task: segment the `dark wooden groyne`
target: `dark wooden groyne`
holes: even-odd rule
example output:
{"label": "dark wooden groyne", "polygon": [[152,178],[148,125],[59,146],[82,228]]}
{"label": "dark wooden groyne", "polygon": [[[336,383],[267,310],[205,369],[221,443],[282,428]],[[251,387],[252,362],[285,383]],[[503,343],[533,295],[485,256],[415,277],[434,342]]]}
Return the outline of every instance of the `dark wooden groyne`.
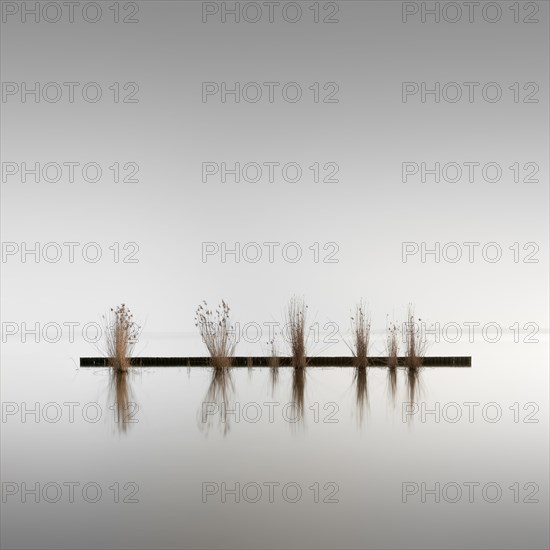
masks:
{"label": "dark wooden groyne", "polygon": [[[141,367],[207,367],[211,365],[210,357],[135,357],[130,359],[132,366]],[[471,367],[471,356],[442,356],[438,357],[423,357],[422,366],[429,367]],[[323,357],[307,357],[307,365],[311,367],[351,367],[356,365],[356,359],[350,356]],[[271,365],[272,357],[246,357],[242,356],[232,358],[232,367],[267,367]],[[109,366],[109,358],[99,357],[81,357],[80,362],[80,367],[104,367]],[[388,357],[368,357],[368,365],[374,367],[388,367]],[[279,366],[292,366],[292,357],[277,357]],[[398,357],[398,366],[406,366],[406,357]]]}

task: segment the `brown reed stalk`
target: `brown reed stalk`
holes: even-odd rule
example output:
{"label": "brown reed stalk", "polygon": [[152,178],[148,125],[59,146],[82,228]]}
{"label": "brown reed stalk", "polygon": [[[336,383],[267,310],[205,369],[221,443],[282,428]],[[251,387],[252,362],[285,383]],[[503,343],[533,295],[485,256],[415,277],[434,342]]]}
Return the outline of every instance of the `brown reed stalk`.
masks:
{"label": "brown reed stalk", "polygon": [[211,365],[215,368],[226,368],[231,367],[236,345],[236,335],[234,329],[230,321],[230,308],[224,300],[215,311],[210,310],[205,300],[199,305],[196,311],[195,320],[195,324],[198,328],[202,339],[206,346],[211,358]]}

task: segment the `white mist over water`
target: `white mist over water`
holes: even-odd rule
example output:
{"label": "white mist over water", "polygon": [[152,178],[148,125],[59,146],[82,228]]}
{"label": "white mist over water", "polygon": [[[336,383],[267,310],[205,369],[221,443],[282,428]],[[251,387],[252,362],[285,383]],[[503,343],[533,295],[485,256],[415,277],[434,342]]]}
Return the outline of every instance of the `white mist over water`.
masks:
{"label": "white mist over water", "polygon": [[[24,504],[20,493],[8,495],[1,521],[13,526],[3,543],[10,548],[87,548],[154,548],[254,548],[293,547],[398,548],[416,547],[409,533],[422,529],[425,548],[447,548],[455,514],[484,524],[472,548],[480,547],[479,539],[499,548],[517,548],[527,537],[532,548],[544,548],[545,536],[541,520],[548,511],[548,412],[546,401],[548,350],[546,337],[538,344],[482,343],[436,348],[439,354],[472,355],[472,368],[424,368],[421,373],[416,404],[408,407],[405,370],[399,369],[396,403],[389,396],[386,368],[370,368],[367,375],[368,401],[362,415],[358,408],[354,368],[307,368],[303,392],[303,419],[294,423],[292,368],[281,368],[275,389],[268,368],[234,368],[225,394],[226,404],[208,402],[207,392],[212,380],[211,368],[136,368],[127,378],[128,399],[134,404],[125,432],[115,420],[114,395],[108,368],[75,368],[82,345],[40,346],[40,361],[9,352],[13,344],[4,346],[3,374],[2,477],[5,482],[38,484],[76,482],[75,502],[67,503],[68,492],[55,504],[29,494]],[[160,339],[146,344],[153,354],[170,355],[180,349],[181,340]],[[96,504],[84,501],[80,488],[91,481],[102,489],[102,497]],[[513,483],[518,483],[522,501],[534,490],[526,483],[536,483],[538,504],[514,503]],[[487,483],[488,499],[497,485],[503,490],[500,502],[490,503],[483,499],[482,490]],[[378,529],[390,512],[397,529]],[[286,501],[282,491],[288,483],[285,495],[292,501],[298,486],[303,494],[297,502]],[[478,483],[472,504],[468,500],[469,482]],[[457,503],[445,502],[455,498],[456,483],[464,493]],[[439,482],[439,504],[430,494]],[[140,502],[114,502],[116,489],[120,499],[136,499]],[[74,418],[71,423],[66,403],[73,403]],[[238,504],[230,490],[240,487]],[[211,529],[211,524],[224,525],[224,529]],[[34,530],[23,528],[31,520]],[[228,408],[225,423],[222,406]],[[47,495],[55,497],[55,486]],[[28,411],[22,423],[21,411]]]}

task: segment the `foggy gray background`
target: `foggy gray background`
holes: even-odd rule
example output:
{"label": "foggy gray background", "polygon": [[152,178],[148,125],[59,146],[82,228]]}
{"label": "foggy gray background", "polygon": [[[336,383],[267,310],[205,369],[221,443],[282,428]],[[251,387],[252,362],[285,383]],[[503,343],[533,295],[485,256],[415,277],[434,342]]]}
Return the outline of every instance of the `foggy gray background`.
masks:
{"label": "foggy gray background", "polygon": [[[206,442],[196,427],[195,411],[205,389],[207,374],[193,374],[188,384],[185,371],[147,372],[140,379],[143,402],[170,408],[166,428],[158,427],[163,414],[153,410],[127,438],[118,439],[95,425],[84,424],[88,436],[72,425],[3,423],[3,479],[53,480],[73,473],[77,479],[134,479],[144,486],[139,512],[94,505],[93,527],[85,507],[30,505],[3,505],[2,542],[7,548],[23,547],[353,547],[544,548],[548,543],[547,510],[548,414],[548,115],[549,18],[547,2],[537,2],[539,24],[513,23],[512,2],[502,2],[502,20],[490,25],[478,15],[473,23],[419,23],[419,14],[402,23],[402,2],[339,1],[338,24],[313,24],[312,2],[302,0],[303,16],[300,22],[221,23],[219,17],[202,23],[201,1],[139,2],[138,24],[112,23],[111,2],[101,2],[104,17],[95,24],[83,22],[77,7],[74,23],[23,23],[16,15],[1,24],[1,81],[6,82],[99,82],[105,96],[97,103],[86,103],[78,94],[74,103],[22,102],[14,95],[1,104],[1,162],[99,162],[104,172],[100,182],[22,182],[16,175],[1,183],[2,242],[98,242],[104,255],[98,264],[86,263],[77,252],[76,262],[22,262],[14,255],[2,263],[2,323],[101,322],[101,313],[124,301],[146,326],[136,351],[145,355],[195,355],[204,353],[194,326],[194,309],[203,298],[213,306],[225,297],[240,322],[281,320],[290,295],[305,295],[312,320],[348,328],[350,310],[362,296],[368,301],[374,330],[383,331],[387,314],[402,321],[407,302],[415,302],[417,314],[430,323],[497,322],[503,327],[531,322],[539,325],[539,344],[513,344],[511,332],[498,344],[460,342],[431,347],[432,354],[473,355],[473,369],[427,375],[443,377],[429,400],[540,403],[539,424],[470,425],[420,432],[407,426],[388,428],[384,405],[376,428],[359,433],[344,413],[335,433],[318,424],[315,433],[290,438],[286,424],[266,447],[286,463],[295,451],[297,479],[338,478],[353,491],[355,480],[371,476],[395,491],[386,499],[382,488],[354,495],[333,510],[295,512],[283,507],[273,518],[260,506],[234,511],[206,509],[187,485],[209,478],[292,478],[294,472],[276,473],[254,442],[265,433],[253,425],[241,426],[241,436]],[[23,342],[17,334],[2,345],[2,401],[102,400],[105,373],[75,372],[74,359],[99,353],[80,337],[69,345],[66,333],[58,344]],[[541,505],[499,504],[498,523],[483,503],[461,508],[401,505],[400,481],[427,478],[539,482]],[[298,162],[304,170],[301,182],[202,182],[202,162]],[[222,103],[218,97],[201,102],[203,82],[299,82],[305,94],[301,102]],[[401,99],[402,82],[499,82],[505,95],[495,104],[482,101],[452,103]],[[462,162],[496,162],[504,169],[501,182],[420,182],[418,176],[402,183],[402,162]],[[201,245],[205,242],[299,242],[305,255],[300,262],[221,262],[219,255],[202,262]],[[475,263],[420,262],[418,255],[402,263],[402,241],[500,243],[504,258],[494,264],[483,261],[478,247]],[[351,375],[316,374],[310,401],[330,401],[319,388],[333,385],[346,409]],[[313,103],[309,85],[337,82],[339,104]],[[114,183],[109,168],[114,162],[139,164],[138,183]],[[336,162],[339,183],[311,183],[310,164]],[[508,85],[537,82],[539,103],[514,103]],[[514,183],[508,165],[537,162],[539,183]],[[109,245],[135,241],[139,263],[113,263]],[[138,103],[113,103],[112,83],[138,82]],[[537,242],[539,263],[514,263],[510,245]],[[314,263],[309,245],[336,242],[338,263]],[[400,455],[405,462],[410,451],[412,469],[386,470],[388,456]],[[240,343],[237,354],[263,354],[266,338],[258,344]],[[349,353],[344,344],[316,346],[316,353]],[[384,504],[384,514],[369,500],[369,510],[358,512],[365,497]],[[411,514],[425,523],[420,530],[402,521]],[[372,346],[383,355],[383,332],[377,332]],[[228,473],[216,470],[228,452]],[[156,441],[164,453],[156,455],[149,441]],[[324,456],[315,475],[308,469]],[[162,460],[173,457],[163,476]],[[251,392],[250,399],[264,399],[263,393]],[[244,372],[235,385],[248,384]],[[131,465],[129,474],[118,461]]]}

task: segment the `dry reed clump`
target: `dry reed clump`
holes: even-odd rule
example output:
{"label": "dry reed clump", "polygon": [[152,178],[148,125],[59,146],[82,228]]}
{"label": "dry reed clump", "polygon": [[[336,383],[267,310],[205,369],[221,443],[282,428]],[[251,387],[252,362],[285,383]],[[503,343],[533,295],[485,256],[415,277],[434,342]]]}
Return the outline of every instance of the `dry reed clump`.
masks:
{"label": "dry reed clump", "polygon": [[421,367],[426,352],[427,342],[423,336],[422,332],[415,322],[414,315],[414,307],[409,303],[407,314],[407,320],[405,332],[406,357],[405,362],[408,369],[417,369]]}
{"label": "dry reed clump", "polygon": [[302,299],[294,297],[290,300],[287,312],[287,325],[290,331],[290,344],[293,367],[304,368],[307,366],[306,343],[306,331],[305,327],[307,306]]}
{"label": "dry reed clump", "polygon": [[352,341],[352,352],[355,357],[355,367],[368,367],[368,353],[369,349],[371,325],[369,317],[365,310],[365,305],[361,301],[356,307],[355,317],[351,317]]}
{"label": "dry reed clump", "polygon": [[126,372],[131,367],[131,356],[135,343],[138,341],[141,328],[133,319],[133,315],[124,303],[114,309],[111,308],[109,316],[103,316],[105,323],[105,341],[106,353],[109,360],[109,364],[114,370]]}
{"label": "dry reed clump", "polygon": [[272,339],[268,344],[270,347],[269,365],[271,369],[276,369],[278,368],[280,363],[277,348],[275,341],[275,339]]}
{"label": "dry reed clump", "polygon": [[399,345],[399,328],[395,322],[386,322],[386,343],[387,365],[388,369],[387,373],[388,381],[388,390],[394,404],[395,404],[397,389],[397,374]]}
{"label": "dry reed clump", "polygon": [[399,341],[399,329],[396,323],[395,322],[391,323],[387,323],[386,328],[386,350],[388,361],[387,365],[391,368],[396,368],[398,365]]}
{"label": "dry reed clump", "polygon": [[233,327],[230,322],[230,309],[227,303],[223,299],[221,305],[214,312],[208,308],[206,301],[199,305],[196,311],[195,320],[195,324],[199,329],[202,339],[210,353],[211,363],[214,368],[224,368],[231,367],[233,357],[236,345],[236,335]]}

